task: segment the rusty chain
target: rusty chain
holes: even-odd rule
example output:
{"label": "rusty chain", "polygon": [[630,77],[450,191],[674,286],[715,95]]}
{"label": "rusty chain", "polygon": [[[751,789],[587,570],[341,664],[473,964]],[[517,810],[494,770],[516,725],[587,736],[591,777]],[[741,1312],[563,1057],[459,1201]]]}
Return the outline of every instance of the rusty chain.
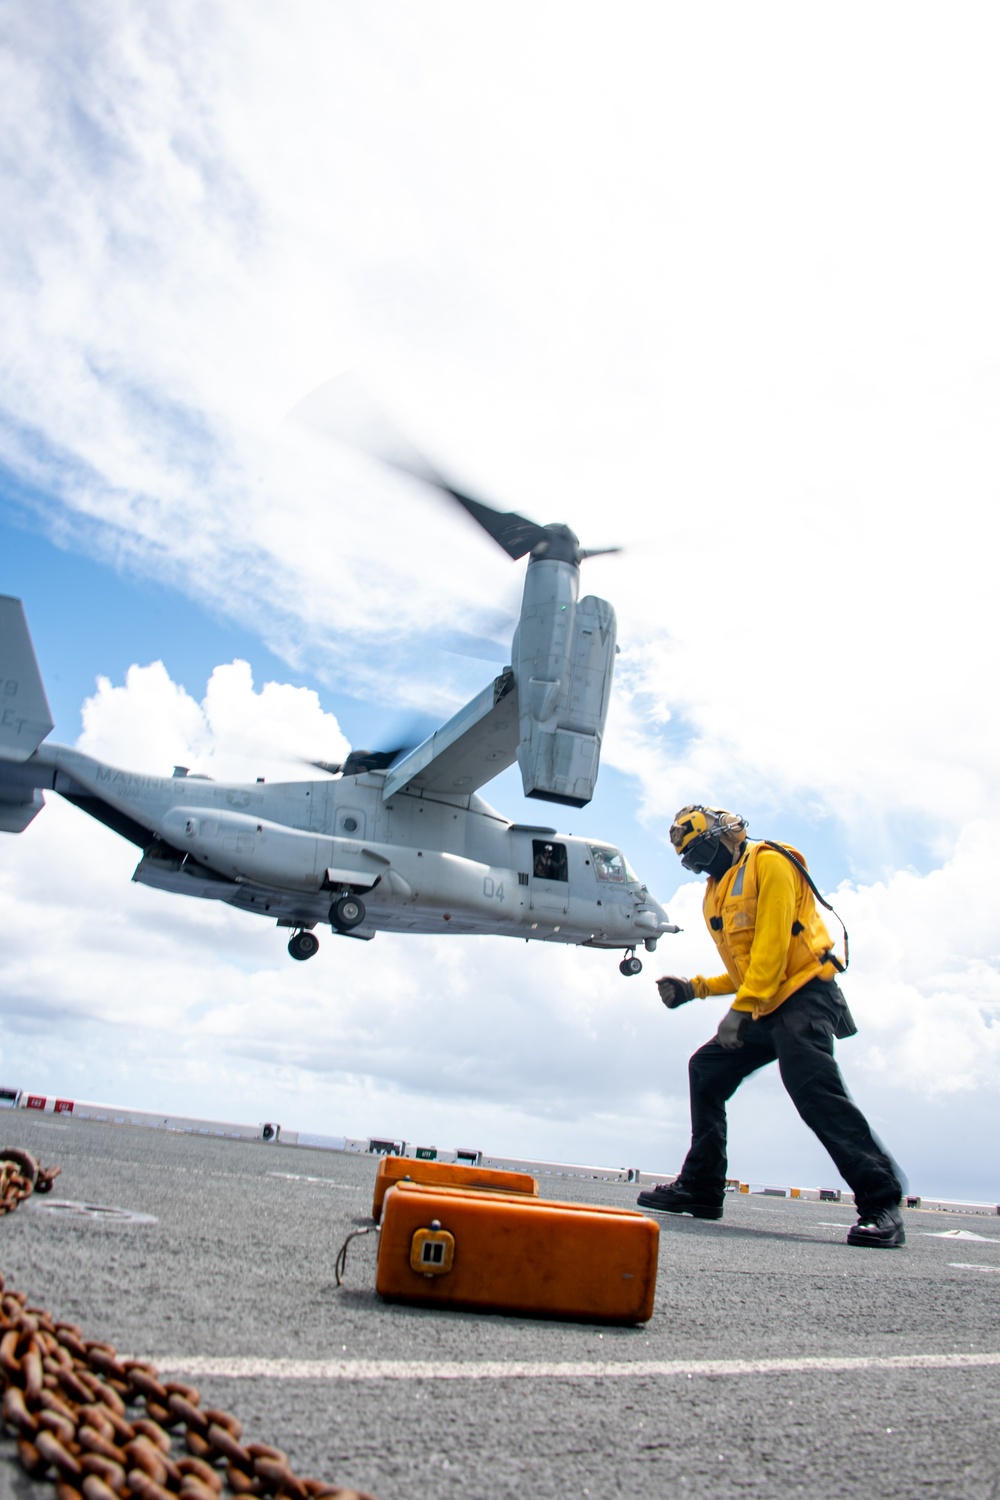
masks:
{"label": "rusty chain", "polygon": [[[77,1325],[54,1320],[46,1310],[29,1305],[25,1293],[8,1288],[0,1271],[0,1411],[4,1425],[16,1436],[20,1462],[31,1478],[53,1481],[57,1500],[220,1500],[226,1487],[233,1498],[274,1496],[279,1500],[375,1500],[370,1494],[294,1474],[284,1452],[267,1444],[242,1441],[242,1423],[227,1411],[202,1407],[199,1390],[183,1382],[160,1380],[156,1366],[147,1361],[121,1357],[110,1343],[85,1339]],[[10,1212],[33,1191],[48,1191],[60,1168],[43,1171],[25,1151],[0,1151],[0,1213]]]}
{"label": "rusty chain", "polygon": [[61,1172],[59,1165],[48,1169],[41,1168],[33,1156],[17,1148],[6,1148],[0,1152],[0,1215],[10,1213],[26,1198],[34,1192],[45,1193],[50,1192],[54,1180]]}

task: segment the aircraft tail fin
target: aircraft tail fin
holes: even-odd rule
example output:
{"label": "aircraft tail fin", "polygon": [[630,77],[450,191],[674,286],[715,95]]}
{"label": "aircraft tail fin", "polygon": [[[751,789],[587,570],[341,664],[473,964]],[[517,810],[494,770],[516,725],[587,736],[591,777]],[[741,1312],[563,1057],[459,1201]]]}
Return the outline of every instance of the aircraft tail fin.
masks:
{"label": "aircraft tail fin", "polygon": [[29,758],[53,728],[52,718],[20,599],[0,595],[0,761],[23,762]]}

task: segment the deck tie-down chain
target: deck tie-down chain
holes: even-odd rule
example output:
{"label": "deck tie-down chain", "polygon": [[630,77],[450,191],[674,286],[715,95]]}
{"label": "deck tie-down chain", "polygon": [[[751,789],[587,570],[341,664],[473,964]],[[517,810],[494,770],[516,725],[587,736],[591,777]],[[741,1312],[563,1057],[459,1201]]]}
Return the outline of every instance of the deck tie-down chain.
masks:
{"label": "deck tie-down chain", "polygon": [[10,1213],[26,1198],[35,1192],[43,1194],[51,1191],[54,1180],[61,1172],[60,1166],[44,1169],[28,1152],[15,1148],[6,1148],[0,1152],[0,1215]]}
{"label": "deck tie-down chain", "polygon": [[[199,1390],[180,1381],[160,1381],[156,1366],[147,1361],[119,1357],[111,1344],[85,1339],[77,1325],[55,1321],[45,1309],[28,1305],[27,1294],[7,1288],[0,1272],[0,1382],[3,1424],[16,1435],[19,1461],[32,1478],[53,1480],[57,1500],[218,1500],[226,1491],[235,1498],[275,1496],[282,1500],[375,1500],[367,1493],[294,1474],[283,1451],[266,1444],[242,1442],[242,1423],[228,1411],[201,1407]],[[31,1184],[14,1200],[3,1176],[0,1188],[6,1213],[31,1192]],[[25,1153],[17,1152],[21,1184],[31,1173],[23,1171]],[[31,1183],[38,1192],[42,1170],[29,1158],[36,1171]],[[44,1174],[50,1185],[59,1168]]]}

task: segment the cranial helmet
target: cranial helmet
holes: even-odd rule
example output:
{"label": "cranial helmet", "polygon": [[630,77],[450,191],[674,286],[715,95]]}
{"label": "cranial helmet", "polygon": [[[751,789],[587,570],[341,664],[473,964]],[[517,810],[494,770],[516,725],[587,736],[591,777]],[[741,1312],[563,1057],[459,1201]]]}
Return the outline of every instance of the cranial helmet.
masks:
{"label": "cranial helmet", "polygon": [[697,873],[703,872],[712,864],[721,843],[735,857],[746,838],[747,822],[740,816],[728,811],[696,804],[684,807],[676,815],[670,829],[670,839],[685,868]]}

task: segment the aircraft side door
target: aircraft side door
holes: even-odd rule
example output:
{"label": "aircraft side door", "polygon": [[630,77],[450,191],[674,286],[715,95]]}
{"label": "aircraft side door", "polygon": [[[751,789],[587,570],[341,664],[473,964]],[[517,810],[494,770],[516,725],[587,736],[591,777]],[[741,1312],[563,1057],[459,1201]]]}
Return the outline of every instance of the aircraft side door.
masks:
{"label": "aircraft side door", "polygon": [[567,845],[556,838],[536,837],[531,840],[531,869],[529,875],[530,909],[542,918],[559,918],[568,911],[570,889],[568,852]]}

